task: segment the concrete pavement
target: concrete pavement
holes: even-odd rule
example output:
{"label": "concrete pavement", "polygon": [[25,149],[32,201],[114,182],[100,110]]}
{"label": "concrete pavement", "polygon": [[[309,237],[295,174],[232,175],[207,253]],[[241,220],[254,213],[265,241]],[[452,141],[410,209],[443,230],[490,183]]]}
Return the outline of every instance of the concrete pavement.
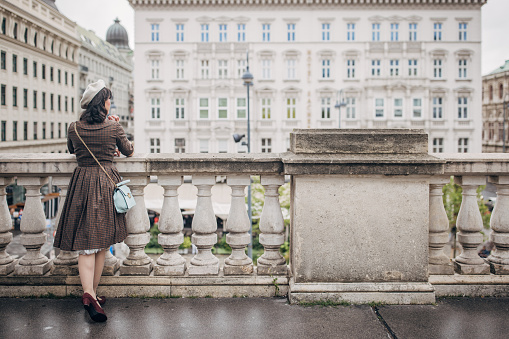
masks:
{"label": "concrete pavement", "polygon": [[212,298],[146,299],[129,298],[109,299],[104,307],[109,318],[106,323],[93,323],[81,305],[79,298],[45,299],[1,298],[0,303],[0,338],[187,338],[401,338],[505,338],[509,332],[509,298],[455,298],[439,300],[436,305],[384,306],[355,305],[330,307],[289,305],[286,299],[268,298],[244,298],[216,299]]}

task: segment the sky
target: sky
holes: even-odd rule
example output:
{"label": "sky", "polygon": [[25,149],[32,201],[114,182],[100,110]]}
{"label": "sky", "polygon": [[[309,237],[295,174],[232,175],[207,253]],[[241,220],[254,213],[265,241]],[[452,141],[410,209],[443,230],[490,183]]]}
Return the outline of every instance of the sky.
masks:
{"label": "sky", "polygon": [[[56,4],[60,11],[67,17],[86,29],[93,30],[100,38],[105,39],[106,33],[109,26],[113,24],[114,19],[118,17],[122,25],[126,28],[129,38],[129,44],[132,50],[134,47],[134,11],[127,0],[88,0],[84,2],[73,0],[56,0]],[[482,74],[484,75],[494,70],[504,64],[505,60],[509,58],[509,0],[488,0],[488,3],[482,7]],[[86,6],[82,5],[84,3],[88,4]]]}

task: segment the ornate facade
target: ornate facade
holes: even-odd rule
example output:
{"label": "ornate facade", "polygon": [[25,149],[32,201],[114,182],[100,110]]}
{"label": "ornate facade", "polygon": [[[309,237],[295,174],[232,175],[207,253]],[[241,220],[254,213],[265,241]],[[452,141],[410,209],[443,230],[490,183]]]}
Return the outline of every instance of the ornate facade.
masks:
{"label": "ornate facade", "polygon": [[429,149],[433,152],[480,152],[482,127],[481,106],[481,7],[486,0],[461,2],[450,0],[409,0],[403,4],[388,0],[289,1],[251,1],[240,3],[236,1],[177,1],[129,0],[135,11],[136,38],[135,57],[135,135],[137,150],[143,152],[235,152],[243,149],[240,143],[235,144],[231,134],[247,134],[247,105],[246,90],[241,78],[246,69],[246,53],[249,52],[249,66],[255,80],[250,92],[251,152],[283,152],[289,147],[289,133],[295,128],[417,128],[429,132]]}

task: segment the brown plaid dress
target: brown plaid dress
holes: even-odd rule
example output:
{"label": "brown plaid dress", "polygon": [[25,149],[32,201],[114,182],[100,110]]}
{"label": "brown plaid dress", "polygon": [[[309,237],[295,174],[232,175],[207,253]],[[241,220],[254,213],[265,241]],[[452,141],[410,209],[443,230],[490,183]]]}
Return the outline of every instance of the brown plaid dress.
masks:
{"label": "brown plaid dress", "polygon": [[[125,214],[117,213],[113,202],[113,194],[114,188],[112,184],[74,132],[74,123],[71,123],[68,129],[68,140],[67,145],[70,153],[75,154],[79,166],[75,169],[70,181],[67,195],[57,229],[54,242],[54,246],[61,249],[70,251],[100,249],[108,248],[113,244],[123,241],[127,236]],[[134,150],[133,146],[128,140],[122,127],[118,122],[106,120],[102,123],[96,124],[89,124],[84,121],[77,121],[77,127],[78,133],[114,181],[121,182],[121,177],[113,162],[113,155],[116,146],[121,153],[127,156],[132,154]]]}

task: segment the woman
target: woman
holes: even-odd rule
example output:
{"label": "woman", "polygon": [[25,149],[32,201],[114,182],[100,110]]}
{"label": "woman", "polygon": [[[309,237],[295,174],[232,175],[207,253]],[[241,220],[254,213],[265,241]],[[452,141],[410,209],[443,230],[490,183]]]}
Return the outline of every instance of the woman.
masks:
{"label": "woman", "polygon": [[84,293],[82,299],[84,306],[94,321],[104,322],[108,319],[101,306],[106,301],[104,297],[97,297],[96,292],[102,274],[106,252],[112,245],[123,241],[127,236],[125,215],[117,213],[113,201],[114,186],[86,148],[86,145],[95,156],[112,179],[120,182],[121,178],[112,161],[117,148],[123,155],[132,156],[134,148],[128,140],[122,127],[115,119],[106,119],[110,109],[112,94],[110,90],[106,88],[103,79],[87,86],[80,103],[85,110],[78,121],[69,125],[67,146],[70,153],[75,154],[78,165],[73,173],[55,237],[54,246],[66,251],[79,251],[78,266],[80,278]]}

